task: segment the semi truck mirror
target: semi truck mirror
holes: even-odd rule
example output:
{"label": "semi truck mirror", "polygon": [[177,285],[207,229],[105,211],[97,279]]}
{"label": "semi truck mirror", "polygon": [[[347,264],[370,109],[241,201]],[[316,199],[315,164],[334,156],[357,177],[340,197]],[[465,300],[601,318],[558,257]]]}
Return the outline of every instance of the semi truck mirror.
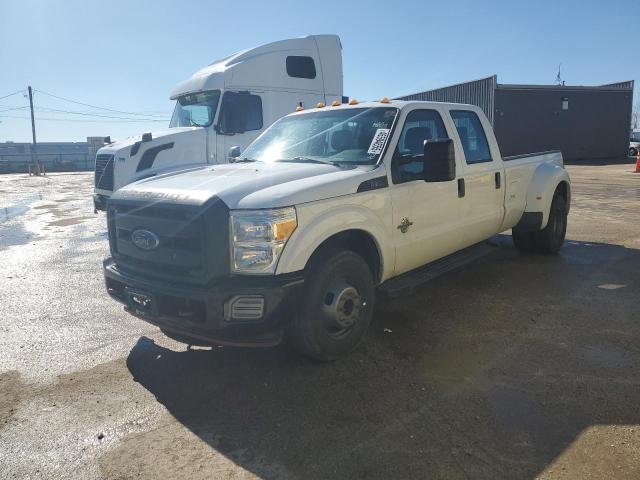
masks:
{"label": "semi truck mirror", "polygon": [[241,151],[240,146],[232,146],[229,151],[229,152],[228,156],[231,163],[237,158],[241,155]]}
{"label": "semi truck mirror", "polygon": [[423,170],[424,180],[428,182],[441,182],[454,180],[456,176],[455,157],[453,141],[448,139],[427,140],[424,145],[423,166]]}

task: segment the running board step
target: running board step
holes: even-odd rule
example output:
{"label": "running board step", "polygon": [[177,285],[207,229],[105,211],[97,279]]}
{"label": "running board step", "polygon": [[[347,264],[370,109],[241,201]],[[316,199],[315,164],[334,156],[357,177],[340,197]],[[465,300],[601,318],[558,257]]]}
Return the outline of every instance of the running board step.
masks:
{"label": "running board step", "polygon": [[494,237],[492,239],[476,244],[454,253],[440,259],[384,282],[379,288],[381,292],[393,297],[409,294],[417,287],[442,275],[462,267],[497,250],[499,244]]}

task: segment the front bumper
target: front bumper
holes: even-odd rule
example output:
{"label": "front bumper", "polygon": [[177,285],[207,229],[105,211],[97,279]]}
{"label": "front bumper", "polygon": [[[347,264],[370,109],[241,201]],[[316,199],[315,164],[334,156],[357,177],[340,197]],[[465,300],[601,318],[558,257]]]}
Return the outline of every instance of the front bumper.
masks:
{"label": "front bumper", "polygon": [[93,197],[94,209],[97,214],[97,211],[106,211],[107,199],[108,201],[109,197],[104,195],[98,194],[94,194]]}
{"label": "front bumper", "polygon": [[[125,310],[133,315],[176,335],[194,338],[204,343],[243,346],[273,346],[281,342],[284,322],[292,312],[304,280],[302,272],[273,276],[228,276],[208,286],[176,285],[163,281],[149,279],[120,270],[111,257],[102,262],[107,291],[112,298],[125,305]],[[232,318],[232,307],[238,298],[262,299],[262,316],[247,319]]]}

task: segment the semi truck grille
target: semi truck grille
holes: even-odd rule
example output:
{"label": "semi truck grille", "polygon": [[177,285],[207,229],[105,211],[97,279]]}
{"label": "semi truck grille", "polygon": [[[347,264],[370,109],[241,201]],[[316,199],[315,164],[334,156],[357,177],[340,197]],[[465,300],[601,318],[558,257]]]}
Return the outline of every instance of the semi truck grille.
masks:
{"label": "semi truck grille", "polygon": [[[216,198],[201,206],[166,204],[159,202],[110,200],[108,211],[109,238],[112,256],[120,269],[143,275],[147,277],[191,283],[204,284],[229,272],[228,210],[225,204]],[[141,236],[155,239],[151,244],[135,241]]]}
{"label": "semi truck grille", "polygon": [[114,186],[114,155],[103,154],[99,154],[96,156],[95,171],[95,181],[94,183],[96,188],[112,191]]}

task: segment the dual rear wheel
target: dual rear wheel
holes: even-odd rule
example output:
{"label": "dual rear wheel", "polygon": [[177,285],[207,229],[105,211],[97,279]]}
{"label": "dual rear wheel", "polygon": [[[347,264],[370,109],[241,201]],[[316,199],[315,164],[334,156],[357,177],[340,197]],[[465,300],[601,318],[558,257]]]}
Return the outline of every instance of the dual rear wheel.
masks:
{"label": "dual rear wheel", "polygon": [[548,221],[546,227],[539,231],[524,231],[512,230],[512,236],[515,247],[519,250],[524,251],[536,251],[542,253],[557,253],[563,245],[566,233],[567,223],[567,208],[566,203],[563,197],[559,195],[555,195],[552,201]]}

